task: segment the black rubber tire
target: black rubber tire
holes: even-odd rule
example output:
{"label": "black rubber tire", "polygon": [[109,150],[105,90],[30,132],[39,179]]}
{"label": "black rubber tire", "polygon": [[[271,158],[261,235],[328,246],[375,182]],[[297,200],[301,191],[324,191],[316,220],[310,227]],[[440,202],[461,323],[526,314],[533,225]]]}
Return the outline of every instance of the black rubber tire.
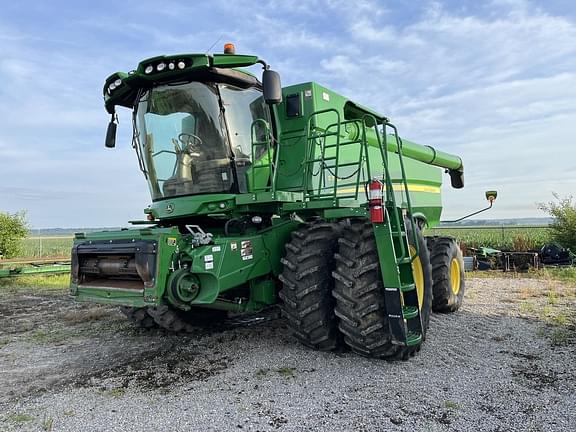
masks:
{"label": "black rubber tire", "polygon": [[[356,220],[344,228],[339,242],[339,251],[336,255],[335,288],[333,293],[337,301],[336,314],[339,319],[339,327],[344,336],[345,343],[357,353],[367,357],[394,359],[407,359],[421,349],[420,345],[412,346],[400,346],[392,343],[386,311],[383,284],[380,271],[379,259],[372,226],[370,222]],[[432,286],[431,269],[428,252],[424,239],[418,228],[417,235],[424,279],[424,296],[421,314],[424,340],[429,323],[432,299]],[[409,233],[409,240],[413,236]]]}
{"label": "black rubber tire", "polygon": [[[430,244],[433,283],[433,299],[432,308],[434,312],[449,313],[457,311],[461,306],[463,302],[465,291],[465,282],[464,265],[462,253],[455,239],[450,237],[432,237],[426,240]],[[452,290],[451,271],[451,264],[453,259],[458,259],[460,267],[460,288],[458,294],[454,294]]]}
{"label": "black rubber tire", "polygon": [[161,305],[154,307],[149,307],[148,312],[153,318],[156,324],[160,327],[166,330],[177,333],[192,333],[197,331],[198,327],[205,327],[222,321],[227,318],[227,312],[219,310],[200,308],[194,308],[189,311],[182,310],[166,305]]}
{"label": "black rubber tire", "polygon": [[135,325],[140,328],[147,329],[154,328],[158,327],[152,316],[148,314],[147,308],[137,308],[126,306],[121,306],[120,311]]}
{"label": "black rubber tire", "polygon": [[281,261],[284,267],[282,273],[279,278],[283,285],[278,295],[282,301],[281,306],[282,314],[285,318],[294,336],[302,343],[317,350],[328,351],[340,348],[342,338],[338,330],[337,322],[334,312],[335,301],[332,295],[334,281],[332,277],[332,272],[334,268],[334,252],[336,248],[340,227],[337,223],[328,223],[320,220],[301,226],[291,234],[291,241],[286,244],[286,255]]}

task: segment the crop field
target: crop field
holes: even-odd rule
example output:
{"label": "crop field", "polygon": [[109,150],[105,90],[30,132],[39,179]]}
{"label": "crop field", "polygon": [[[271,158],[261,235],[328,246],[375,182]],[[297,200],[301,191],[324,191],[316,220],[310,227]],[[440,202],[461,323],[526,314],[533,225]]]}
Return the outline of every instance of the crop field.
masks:
{"label": "crop field", "polygon": [[483,227],[473,227],[441,228],[429,229],[425,231],[425,235],[453,236],[460,242],[463,250],[467,248],[488,247],[502,250],[525,251],[540,249],[542,246],[550,241],[550,232],[547,226],[487,226]]}
{"label": "crop field", "polygon": [[37,237],[29,237],[23,240],[23,250],[22,257],[29,258],[56,257],[60,257],[69,256],[73,238],[70,236],[39,236]]}

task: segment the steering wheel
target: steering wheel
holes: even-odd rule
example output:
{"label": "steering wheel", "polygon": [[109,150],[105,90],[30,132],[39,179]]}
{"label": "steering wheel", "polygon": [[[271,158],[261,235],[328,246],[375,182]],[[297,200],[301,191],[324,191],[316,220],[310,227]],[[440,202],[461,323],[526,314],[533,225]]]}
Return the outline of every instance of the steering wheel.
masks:
{"label": "steering wheel", "polygon": [[202,146],[202,141],[197,135],[186,133],[180,133],[178,136],[178,140],[183,144],[184,148],[188,149],[188,151],[197,151],[198,147]]}

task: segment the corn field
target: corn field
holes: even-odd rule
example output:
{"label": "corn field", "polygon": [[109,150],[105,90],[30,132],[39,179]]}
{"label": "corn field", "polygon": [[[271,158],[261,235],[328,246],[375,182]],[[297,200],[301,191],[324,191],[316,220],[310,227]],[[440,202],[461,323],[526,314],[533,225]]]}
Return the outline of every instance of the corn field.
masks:
{"label": "corn field", "polygon": [[546,226],[509,226],[503,225],[501,226],[469,227],[460,227],[456,228],[448,227],[429,229],[425,230],[425,235],[453,236],[460,242],[463,249],[467,248],[490,247],[496,249],[522,252],[523,251],[537,250],[550,241],[550,229]]}

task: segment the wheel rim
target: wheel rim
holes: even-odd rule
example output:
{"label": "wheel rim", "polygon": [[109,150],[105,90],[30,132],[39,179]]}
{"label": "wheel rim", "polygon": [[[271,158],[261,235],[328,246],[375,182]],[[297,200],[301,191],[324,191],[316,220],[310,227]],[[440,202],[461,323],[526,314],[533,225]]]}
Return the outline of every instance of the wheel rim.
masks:
{"label": "wheel rim", "polygon": [[416,286],[418,301],[419,308],[421,311],[424,300],[424,274],[422,264],[420,257],[416,255],[416,250],[414,246],[410,245],[410,253],[411,257],[415,257],[412,263],[413,277]]}
{"label": "wheel rim", "polygon": [[450,272],[451,276],[451,288],[454,295],[458,295],[460,291],[461,283],[460,264],[457,258],[453,258],[451,262],[451,268]]}

